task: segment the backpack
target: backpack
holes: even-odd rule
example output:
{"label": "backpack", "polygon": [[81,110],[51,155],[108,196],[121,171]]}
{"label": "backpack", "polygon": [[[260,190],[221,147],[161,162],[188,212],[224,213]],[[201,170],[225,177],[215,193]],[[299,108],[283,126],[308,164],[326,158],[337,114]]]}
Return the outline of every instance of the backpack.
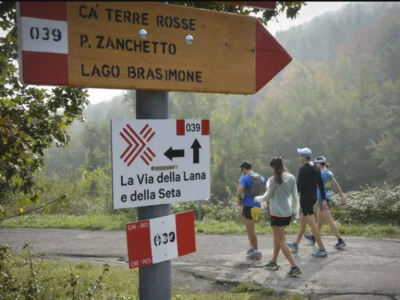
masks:
{"label": "backpack", "polygon": [[264,192],[264,184],[263,179],[260,175],[256,173],[253,173],[249,175],[251,179],[251,188],[249,189],[245,189],[245,193],[253,197],[255,197],[263,194]]}

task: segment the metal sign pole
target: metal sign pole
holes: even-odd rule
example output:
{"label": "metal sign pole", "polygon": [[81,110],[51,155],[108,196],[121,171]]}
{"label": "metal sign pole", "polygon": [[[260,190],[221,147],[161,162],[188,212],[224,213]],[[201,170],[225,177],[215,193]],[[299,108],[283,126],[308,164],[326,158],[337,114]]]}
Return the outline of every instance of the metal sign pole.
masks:
{"label": "metal sign pole", "polygon": [[[153,299],[162,300],[171,300],[171,260],[144,267],[139,268],[139,294],[141,300],[149,300]],[[168,92],[163,92],[136,90],[136,119],[168,119],[169,114],[168,107]],[[138,214],[139,220],[144,220],[169,215],[170,213],[170,204],[165,204],[163,205],[159,205],[140,207],[138,209]]]}

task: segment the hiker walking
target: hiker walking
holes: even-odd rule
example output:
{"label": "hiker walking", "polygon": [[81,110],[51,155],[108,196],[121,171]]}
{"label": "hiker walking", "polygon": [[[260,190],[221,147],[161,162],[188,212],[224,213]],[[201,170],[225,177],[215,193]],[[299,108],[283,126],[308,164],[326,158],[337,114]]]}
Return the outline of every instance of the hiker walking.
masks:
{"label": "hiker walking", "polygon": [[254,201],[254,197],[263,194],[266,188],[266,182],[265,178],[256,173],[252,169],[251,162],[245,161],[240,165],[240,168],[242,175],[239,181],[237,191],[238,205],[243,206],[242,213],[250,245],[247,255],[248,258],[254,260],[261,260],[261,253],[258,249],[258,243],[255,231],[255,222],[258,221],[261,211],[261,203]]}
{"label": "hiker walking", "polygon": [[300,204],[301,208],[300,227],[296,241],[292,243],[288,243],[288,245],[294,252],[298,252],[298,246],[305,231],[306,224],[309,225],[317,243],[319,248],[311,253],[312,256],[321,257],[327,256],[328,253],[324,246],[315,221],[314,212],[314,205],[317,199],[317,185],[321,194],[321,201],[326,201],[325,191],[319,168],[315,165],[311,159],[312,151],[308,148],[299,149],[298,147],[297,152],[300,156],[300,159],[303,164],[299,171],[297,182],[297,187],[300,194]]}
{"label": "hiker walking", "polygon": [[298,216],[299,204],[295,177],[287,171],[286,167],[283,164],[282,158],[276,157],[269,162],[273,172],[273,176],[268,179],[267,186],[267,192],[263,195],[255,198],[256,201],[260,201],[266,200],[268,204],[270,217],[270,221],[273,231],[274,247],[272,259],[265,267],[270,270],[278,270],[279,268],[277,261],[278,255],[281,249],[291,266],[288,275],[293,276],[297,276],[302,273],[296,264],[294,259],[286,242],[285,231],[285,227],[289,225],[293,215]]}
{"label": "hiker walking", "polygon": [[[333,173],[328,169],[330,165],[329,164],[324,156],[318,156],[314,159],[314,163],[320,168],[322,180],[324,184],[326,199],[322,202],[321,195],[318,189],[317,194],[319,209],[317,217],[317,223],[319,231],[321,231],[322,223],[323,220],[326,220],[330,227],[332,232],[338,240],[333,248],[340,249],[346,246],[346,244],[342,238],[336,225],[332,217],[330,212],[331,204],[331,194],[330,190],[333,185],[340,196],[342,204],[346,204],[346,200],[343,194],[341,187],[335,179]],[[312,244],[315,244],[315,238],[313,235],[309,235],[305,234],[306,238],[311,241]]]}

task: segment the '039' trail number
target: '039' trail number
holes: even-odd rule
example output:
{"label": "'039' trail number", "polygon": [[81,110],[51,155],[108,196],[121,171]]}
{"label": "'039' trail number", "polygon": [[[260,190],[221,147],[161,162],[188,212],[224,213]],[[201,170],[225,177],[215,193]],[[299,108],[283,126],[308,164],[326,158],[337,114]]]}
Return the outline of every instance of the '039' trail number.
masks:
{"label": "'039' trail number", "polygon": [[173,243],[175,240],[175,232],[172,231],[168,233],[156,234],[154,237],[154,242],[155,246],[161,246],[162,244]]}
{"label": "'039' trail number", "polygon": [[200,123],[187,123],[186,126],[186,131],[189,132],[198,132],[201,130],[201,126]]}
{"label": "'039' trail number", "polygon": [[56,42],[60,41],[62,38],[62,34],[60,29],[56,28],[41,27],[33,26],[31,27],[30,28],[30,35],[31,39],[36,40],[40,40],[38,39],[44,40],[46,41],[51,39],[52,40]]}

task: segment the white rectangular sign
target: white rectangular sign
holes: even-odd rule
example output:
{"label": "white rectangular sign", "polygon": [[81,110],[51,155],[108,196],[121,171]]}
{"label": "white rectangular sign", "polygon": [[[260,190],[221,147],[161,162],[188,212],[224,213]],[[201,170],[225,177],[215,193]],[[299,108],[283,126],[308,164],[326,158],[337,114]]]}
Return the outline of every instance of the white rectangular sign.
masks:
{"label": "white rectangular sign", "polygon": [[60,21],[26,17],[20,17],[20,24],[21,36],[20,40],[22,44],[20,49],[23,51],[29,51],[40,52],[55,53],[68,54],[68,25],[66,21]]}
{"label": "white rectangular sign", "polygon": [[135,120],[129,121],[111,120],[112,144],[113,184],[113,205],[114,209],[163,204],[196,200],[207,200],[210,196],[210,135],[209,120]]}
{"label": "white rectangular sign", "polygon": [[178,257],[178,251],[176,235],[176,226],[175,215],[171,215],[159,218],[155,218],[150,220],[150,239],[154,244],[159,246],[152,247],[152,260],[153,264],[156,263]]}

